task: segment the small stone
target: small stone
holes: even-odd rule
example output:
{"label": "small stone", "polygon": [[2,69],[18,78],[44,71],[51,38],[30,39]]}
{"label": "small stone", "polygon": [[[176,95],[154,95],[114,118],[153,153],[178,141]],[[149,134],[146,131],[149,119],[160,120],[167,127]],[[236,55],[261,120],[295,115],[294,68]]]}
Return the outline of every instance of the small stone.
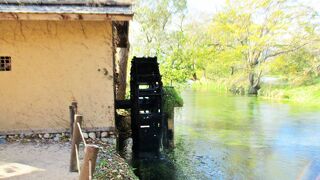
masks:
{"label": "small stone", "polygon": [[4,138],[0,138],[0,144],[5,144],[6,143],[6,139]]}
{"label": "small stone", "polygon": [[25,134],[21,133],[23,134],[19,134],[21,135],[18,137],[23,138],[25,137]]}
{"label": "small stone", "polygon": [[88,135],[88,133],[83,133],[83,136],[86,140],[89,136]]}
{"label": "small stone", "polygon": [[115,145],[116,143],[116,139],[114,138],[101,138],[101,142],[102,141],[106,143],[111,145]]}
{"label": "small stone", "polygon": [[24,137],[28,138],[29,136],[29,138],[32,137],[33,133],[32,132],[28,132],[24,134]]}
{"label": "small stone", "polygon": [[50,134],[49,133],[45,133],[43,137],[47,139],[50,138]]}
{"label": "small stone", "polygon": [[108,136],[108,133],[106,132],[102,132],[101,134],[101,138],[104,138]]}
{"label": "small stone", "polygon": [[115,139],[116,137],[114,134],[109,136],[111,137],[109,138],[111,138]]}
{"label": "small stone", "polygon": [[54,138],[54,141],[60,141],[61,135],[60,134],[56,134]]}
{"label": "small stone", "polygon": [[109,144],[114,145],[116,145],[116,138],[110,138],[109,143]]}
{"label": "small stone", "polygon": [[68,132],[66,132],[65,135],[66,137],[70,137],[70,133]]}
{"label": "small stone", "polygon": [[96,139],[96,134],[94,132],[90,132],[92,133],[89,133],[89,137],[94,140]]}
{"label": "small stone", "polygon": [[44,136],[41,134],[38,135],[40,139],[41,138]]}
{"label": "small stone", "polygon": [[110,131],[109,134],[112,135],[115,133],[112,131]]}
{"label": "small stone", "polygon": [[108,138],[101,138],[101,141],[104,142],[108,142]]}
{"label": "small stone", "polygon": [[60,138],[62,136],[60,134],[56,134],[55,137]]}
{"label": "small stone", "polygon": [[100,138],[101,137],[101,133],[100,132],[96,132],[96,138]]}

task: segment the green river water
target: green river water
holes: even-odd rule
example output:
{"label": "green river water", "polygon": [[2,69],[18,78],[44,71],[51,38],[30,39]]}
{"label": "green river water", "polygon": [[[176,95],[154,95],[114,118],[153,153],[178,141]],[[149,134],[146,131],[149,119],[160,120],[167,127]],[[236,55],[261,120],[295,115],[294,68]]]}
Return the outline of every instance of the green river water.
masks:
{"label": "green river water", "polygon": [[176,109],[175,114],[175,147],[172,151],[168,152],[159,160],[141,162],[137,171],[141,179],[240,179],[267,179],[274,180],[315,179],[320,178],[320,109],[315,107],[263,100],[253,97],[244,97],[218,94],[211,92],[197,92],[189,90],[183,93],[184,107]]}

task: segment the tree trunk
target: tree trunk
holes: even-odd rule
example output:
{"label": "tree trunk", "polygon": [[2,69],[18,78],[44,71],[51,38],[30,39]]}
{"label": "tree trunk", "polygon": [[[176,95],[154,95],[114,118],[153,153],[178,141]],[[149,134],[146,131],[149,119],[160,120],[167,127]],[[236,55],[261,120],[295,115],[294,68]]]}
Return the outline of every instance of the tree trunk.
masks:
{"label": "tree trunk", "polygon": [[258,92],[260,89],[261,88],[260,85],[261,71],[260,73],[256,80],[255,79],[255,75],[252,71],[249,75],[249,79],[250,87],[249,85],[248,95],[258,95]]}
{"label": "tree trunk", "polygon": [[195,73],[193,73],[192,78],[193,76],[193,80],[196,80],[194,81],[198,80],[197,74]]}

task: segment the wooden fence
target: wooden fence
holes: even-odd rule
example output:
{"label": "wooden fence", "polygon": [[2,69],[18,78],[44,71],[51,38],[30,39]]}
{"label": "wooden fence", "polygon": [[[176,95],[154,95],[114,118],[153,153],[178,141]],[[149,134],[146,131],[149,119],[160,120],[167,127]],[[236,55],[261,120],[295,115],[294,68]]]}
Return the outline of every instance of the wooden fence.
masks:
{"label": "wooden fence", "polygon": [[[70,167],[70,172],[78,172],[79,174],[79,179],[82,180],[91,180],[95,169],[96,161],[99,149],[100,148],[96,145],[92,144],[87,144],[83,135],[81,125],[82,127],[83,117],[84,116],[77,114],[77,103],[75,102],[74,101],[70,107],[71,122],[72,128],[71,126],[72,142],[71,150]],[[80,166],[79,153],[79,145],[82,141],[84,145],[84,156],[81,168]]]}

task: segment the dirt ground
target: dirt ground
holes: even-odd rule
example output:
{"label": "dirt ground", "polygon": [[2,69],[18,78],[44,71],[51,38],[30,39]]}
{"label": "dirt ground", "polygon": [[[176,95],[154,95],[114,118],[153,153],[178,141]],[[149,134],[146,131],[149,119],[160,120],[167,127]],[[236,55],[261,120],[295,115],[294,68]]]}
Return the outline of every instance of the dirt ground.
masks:
{"label": "dirt ground", "polygon": [[77,179],[78,175],[77,173],[69,173],[70,147],[70,143],[55,143],[46,144],[28,143],[24,144],[18,143],[10,143],[8,144],[0,144],[0,179],[17,180],[68,180]]}

